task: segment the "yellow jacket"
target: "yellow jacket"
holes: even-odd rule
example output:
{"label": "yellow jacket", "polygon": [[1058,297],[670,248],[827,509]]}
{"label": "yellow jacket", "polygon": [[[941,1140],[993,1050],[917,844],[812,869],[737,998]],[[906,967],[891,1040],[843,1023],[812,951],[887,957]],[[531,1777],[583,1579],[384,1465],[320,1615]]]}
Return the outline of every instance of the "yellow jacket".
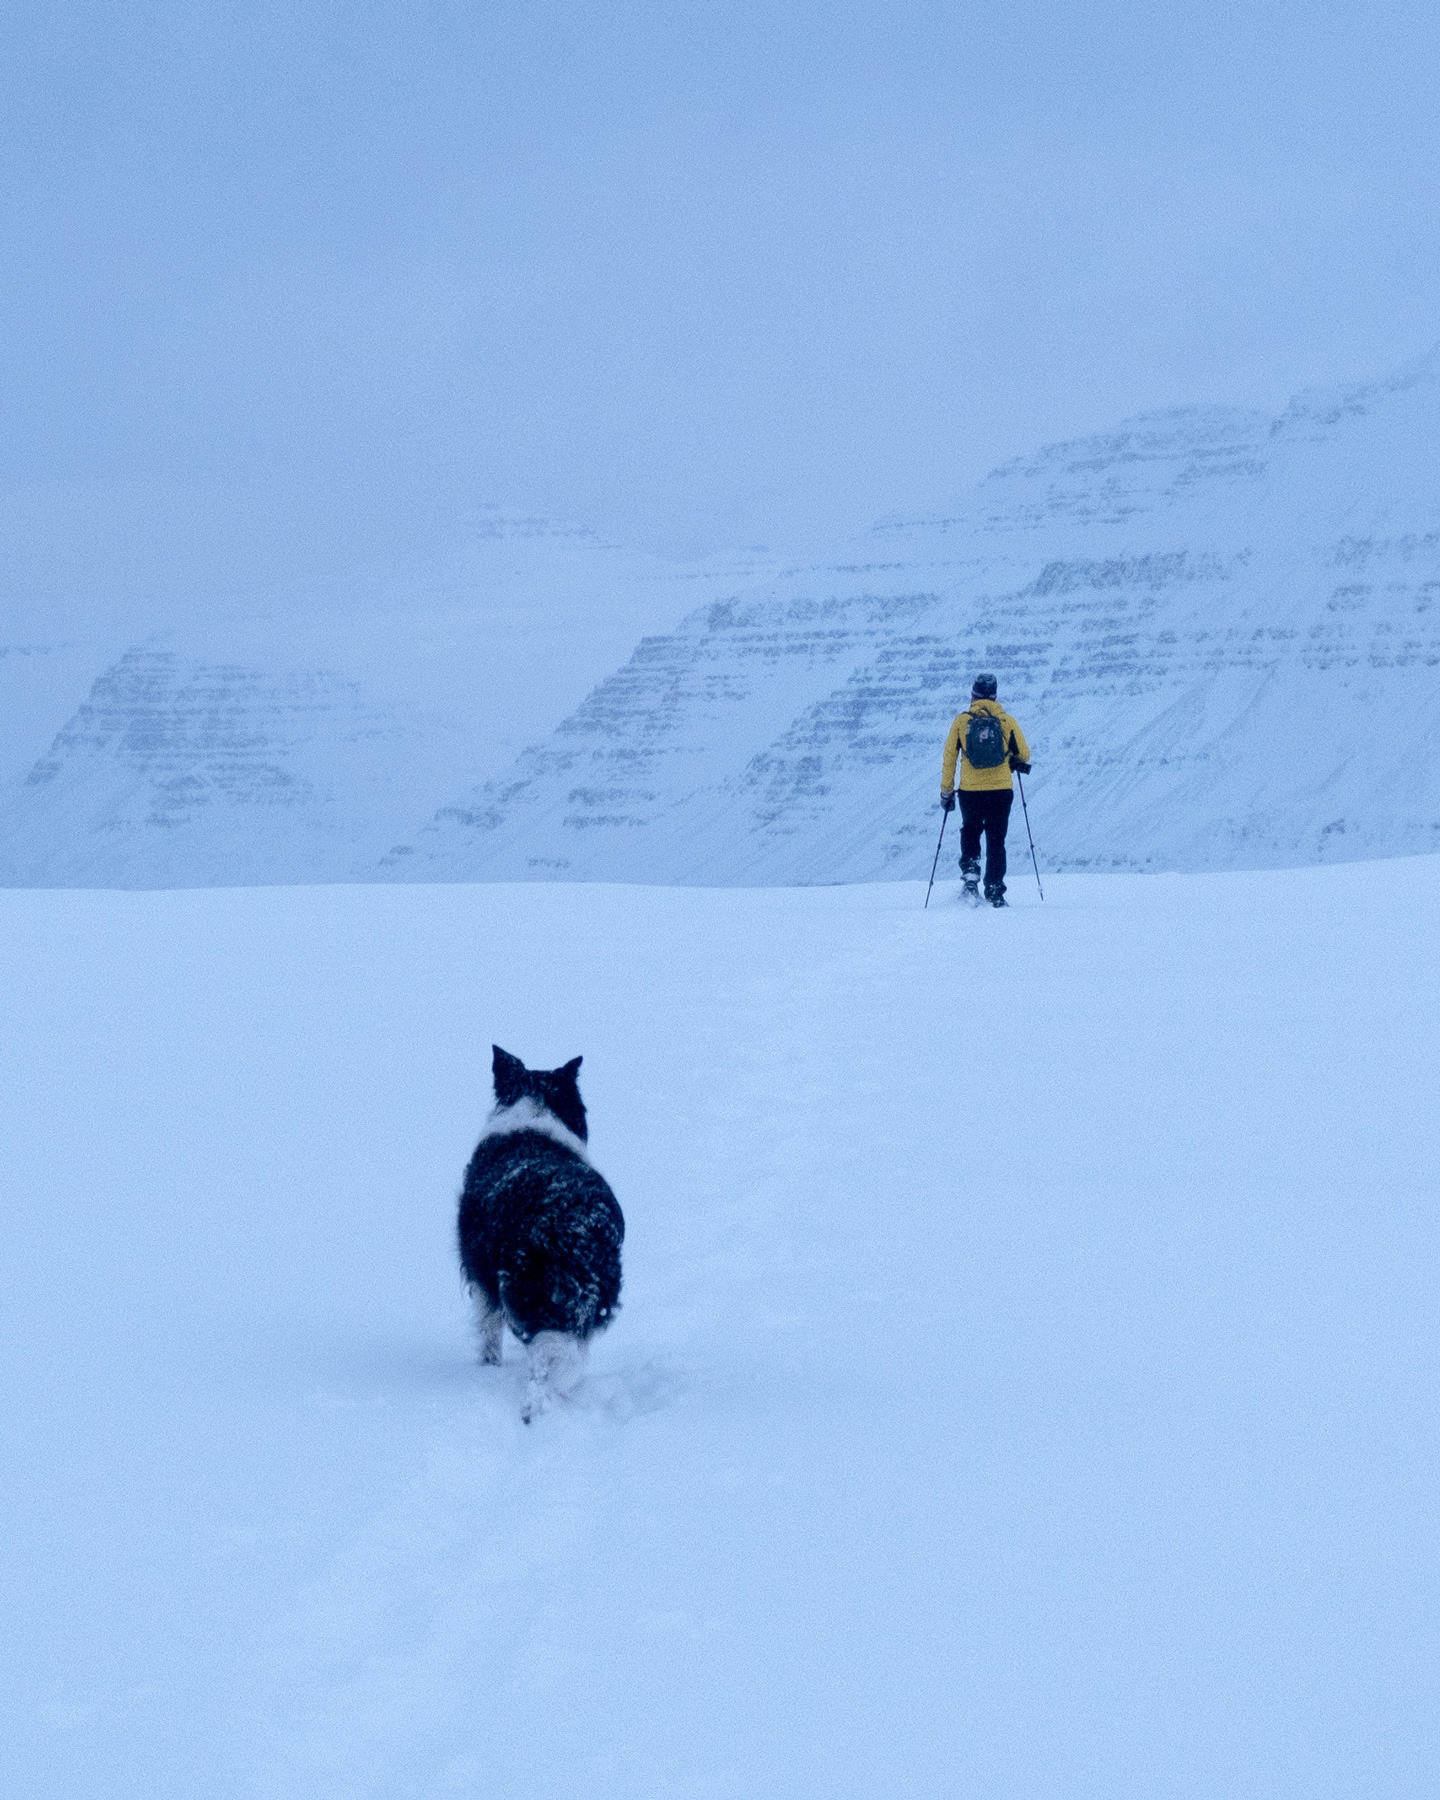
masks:
{"label": "yellow jacket", "polygon": [[960,787],[962,791],[992,791],[1013,789],[1013,779],[1008,760],[994,767],[979,769],[973,767],[964,753],[964,742],[972,714],[984,712],[1002,720],[1007,744],[1022,763],[1031,761],[1029,747],[1018,723],[993,700],[972,698],[969,708],[954,719],[944,746],[941,785],[942,796],[954,790],[957,755],[961,762]]}

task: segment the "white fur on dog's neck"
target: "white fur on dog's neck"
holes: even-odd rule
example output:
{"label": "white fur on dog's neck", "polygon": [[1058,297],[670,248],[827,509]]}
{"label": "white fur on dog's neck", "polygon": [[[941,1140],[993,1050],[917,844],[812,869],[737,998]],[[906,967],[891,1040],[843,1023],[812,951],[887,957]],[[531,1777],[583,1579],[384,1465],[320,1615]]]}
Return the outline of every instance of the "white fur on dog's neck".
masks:
{"label": "white fur on dog's neck", "polygon": [[508,1106],[495,1106],[487,1121],[480,1139],[529,1130],[543,1134],[567,1148],[588,1163],[590,1159],[586,1143],[561,1122],[558,1117],[528,1096]]}

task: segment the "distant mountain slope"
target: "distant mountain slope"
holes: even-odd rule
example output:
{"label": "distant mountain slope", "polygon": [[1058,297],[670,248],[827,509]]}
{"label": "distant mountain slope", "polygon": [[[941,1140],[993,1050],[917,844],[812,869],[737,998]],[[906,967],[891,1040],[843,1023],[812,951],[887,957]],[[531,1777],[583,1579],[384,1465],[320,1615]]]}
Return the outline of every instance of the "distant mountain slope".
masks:
{"label": "distant mountain slope", "polygon": [[632,554],[589,533],[543,521],[490,515],[452,552],[170,618],[70,622],[47,639],[32,619],[14,643],[0,642],[0,882],[24,885],[164,886],[345,880],[380,857],[424,810],[437,808],[459,783],[478,781],[505,766],[535,734],[560,722],[644,631],[670,625],[702,596],[730,590],[771,567],[762,555],[684,569]]}
{"label": "distant mountain slope", "polygon": [[977,668],[993,668],[1035,746],[1032,814],[1043,856],[1053,867],[1161,869],[1293,864],[1436,849],[1440,833],[1440,352],[1382,381],[1299,397],[1279,419],[1228,408],[1182,408],[1017,460],[993,472],[949,517],[881,523],[829,557],[785,566],[765,552],[680,570],[547,521],[487,516],[455,552],[172,619],[0,631],[0,884],[148,886],[353,880],[599,879],[728,884],[850,881],[925,874],[934,846],[940,741]]}
{"label": "distant mountain slope", "polygon": [[550,878],[737,883],[853,881],[925,873],[934,848],[940,743],[978,668],[992,668],[1033,741],[1032,817],[1052,867],[1157,869],[1279,865],[1431,850],[1440,838],[1440,355],[1380,382],[1298,398],[1278,421],[1230,409],[1186,409],[1131,421],[1114,433],[1050,448],[995,471],[952,518],[880,524],[833,561],[794,567],[742,598],[696,609],[672,635],[649,639],[543,742],[433,816],[385,857],[381,872],[400,878]]}

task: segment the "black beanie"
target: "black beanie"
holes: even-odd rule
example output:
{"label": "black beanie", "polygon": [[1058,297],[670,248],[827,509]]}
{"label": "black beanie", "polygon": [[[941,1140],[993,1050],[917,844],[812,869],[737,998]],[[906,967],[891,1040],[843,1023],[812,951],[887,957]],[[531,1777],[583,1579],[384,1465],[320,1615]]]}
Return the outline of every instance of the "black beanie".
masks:
{"label": "black beanie", "polygon": [[993,700],[997,697],[998,689],[996,676],[987,672],[976,675],[972,689],[972,698]]}

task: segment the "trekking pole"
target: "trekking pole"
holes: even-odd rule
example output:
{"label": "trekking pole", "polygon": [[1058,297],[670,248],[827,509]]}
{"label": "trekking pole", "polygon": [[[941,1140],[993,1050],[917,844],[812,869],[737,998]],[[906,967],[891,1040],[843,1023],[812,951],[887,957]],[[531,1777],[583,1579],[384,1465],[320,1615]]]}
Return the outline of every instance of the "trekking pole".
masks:
{"label": "trekking pole", "polygon": [[928,902],[933,885],[946,823],[949,815],[947,811],[942,811],[942,820],[937,848],[932,866],[932,870],[923,909],[928,909]]}
{"label": "trekking pole", "polygon": [[1019,787],[1022,804],[1027,827],[1027,836],[1029,840],[1032,861],[1042,902],[1044,901],[1043,885],[1040,878],[1033,839],[1028,816],[1028,806],[1026,802],[1022,777],[1017,770],[1016,777]]}

